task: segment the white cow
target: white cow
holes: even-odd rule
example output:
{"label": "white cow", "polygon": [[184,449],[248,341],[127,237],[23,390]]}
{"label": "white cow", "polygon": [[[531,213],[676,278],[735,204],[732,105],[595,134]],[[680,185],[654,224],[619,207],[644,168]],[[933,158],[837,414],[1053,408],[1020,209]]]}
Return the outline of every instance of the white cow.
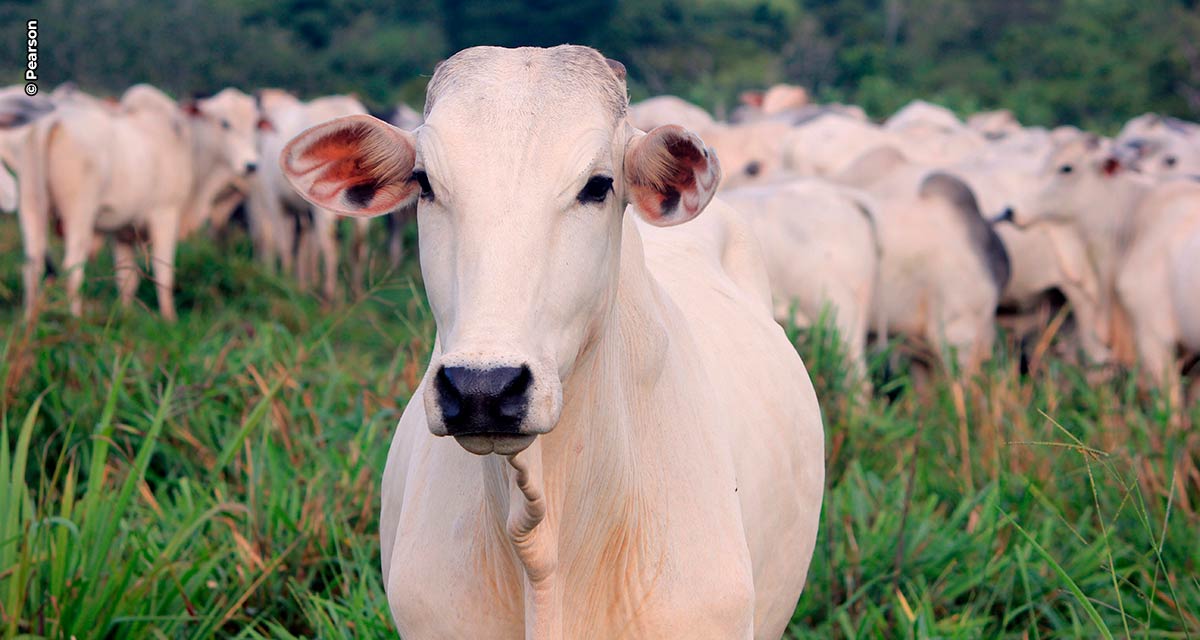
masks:
{"label": "white cow", "polygon": [[57,103],[54,112],[31,125],[18,172],[22,185],[19,212],[26,258],[24,277],[27,314],[33,311],[45,261],[50,221],[55,214],[61,222],[66,250],[63,266],[67,273],[67,290],[72,313],[79,315],[83,309],[80,295],[85,263],[95,233],[110,234],[115,240],[114,253],[119,294],[123,305],[132,301],[141,274],[135,263],[135,241],[148,237],[162,316],[172,321],[176,315],[173,301],[174,257],[184,209],[193,194],[194,143],[199,139],[220,140],[221,155],[238,170],[245,171],[257,161],[219,122],[207,117],[188,117],[168,96],[148,85],[137,85],[127,90],[115,108],[94,100],[65,100]]}
{"label": "white cow", "polygon": [[25,94],[24,85],[13,85],[0,89],[0,212],[16,211],[18,206],[18,184],[13,174],[17,169],[20,152],[24,144],[26,125],[52,110],[54,106],[46,96],[30,97]]}
{"label": "white cow", "polygon": [[668,124],[676,124],[693,131],[700,131],[714,126],[715,121],[711,115],[702,108],[675,96],[666,95],[653,97],[631,105],[629,109],[629,119],[634,126],[644,130],[648,130]]}
{"label": "white cow", "polygon": [[726,189],[755,184],[762,184],[778,178],[783,171],[783,159],[784,141],[792,129],[786,122],[770,120],[758,120],[739,124],[715,124],[706,129],[697,131],[722,159],[723,173],[721,188]]}
{"label": "white cow", "polygon": [[865,380],[865,345],[869,326],[870,306],[875,294],[880,256],[880,249],[869,198],[852,190],[819,180],[807,179],[762,186],[748,187],[723,192],[722,199],[740,210],[747,219],[761,243],[778,321],[802,327],[810,326],[825,312],[830,313],[844,346],[849,364],[860,380]]}
{"label": "white cow", "polygon": [[1200,176],[1200,125],[1178,119],[1151,114],[1146,114],[1133,119],[1125,125],[1115,141],[1117,155],[1130,166],[1145,174],[1158,177]]}
{"label": "white cow", "polygon": [[980,213],[974,194],[960,178],[914,163],[893,147],[884,147],[868,153],[837,177],[840,182],[863,189],[874,197],[882,255],[879,282],[872,313],[877,335],[897,334],[920,339],[941,353],[943,362],[955,361],[964,374],[972,374],[991,354],[995,334],[994,317],[999,297],[1009,278],[1009,259],[1001,241]]}
{"label": "white cow", "polygon": [[753,234],[729,206],[714,202],[698,220],[678,229],[656,229],[689,221],[708,205],[720,177],[717,159],[698,138],[676,125],[641,133],[627,124],[624,69],[585,47],[563,46],[550,49],[468,48],[439,65],[429,85],[426,123],[412,135],[368,117],[347,117],[306,131],[286,147],[281,162],[298,190],[319,205],[351,216],[381,215],[417,197],[422,270],[438,333],[431,364],[397,428],[383,478],[382,547],[384,577],[393,616],[404,638],[779,638],[790,620],[813,551],[823,484],[823,433],[816,399],[803,365],[771,316],[766,278]]}
{"label": "white cow", "polygon": [[885,121],[883,128],[890,131],[899,131],[916,126],[932,126],[947,131],[956,131],[966,128],[964,124],[950,109],[921,100],[914,100],[903,107]]}
{"label": "white cow", "polygon": [[857,159],[872,149],[888,145],[900,145],[895,136],[872,123],[834,113],[825,113],[800,125],[786,135],[783,141],[783,164],[787,170],[806,176],[832,177],[845,170]]}
{"label": "white cow", "polygon": [[1092,272],[1090,276],[1098,285],[1098,322],[1115,359],[1126,364],[1132,364],[1133,353],[1125,317],[1114,303],[1116,275],[1136,226],[1134,214],[1139,204],[1154,186],[1154,181],[1126,169],[1115,154],[1111,143],[1094,135],[1078,133],[1071,135],[1063,134],[1062,140],[1045,161],[1026,205],[1013,210],[1013,220],[1018,226],[1032,228],[1038,225],[1050,224],[1065,227],[1086,250],[1087,266]]}
{"label": "white cow", "polygon": [[193,138],[193,189],[181,221],[181,235],[188,236],[207,221],[216,229],[222,228],[227,222],[234,209],[241,203],[249,187],[244,177],[255,172],[258,166],[257,138],[260,130],[269,129],[269,121],[260,118],[255,98],[234,88],[227,88],[213,96],[185,103],[184,110],[195,119],[207,120],[210,126]]}
{"label": "white cow", "polygon": [[1035,136],[1042,144],[1031,144],[1023,139],[1027,133],[1008,134],[1000,143],[993,143],[984,155],[955,165],[948,169],[967,183],[975,194],[981,210],[989,217],[1000,219],[993,225],[1009,256],[1011,275],[1001,295],[1001,305],[1025,315],[1018,322],[1029,328],[1038,306],[1045,301],[1044,294],[1052,289],[1061,292],[1071,306],[1080,346],[1091,362],[1106,363],[1111,355],[1108,349],[1108,319],[1100,305],[1102,300],[1099,280],[1089,264],[1086,246],[1069,228],[1059,223],[1022,228],[1011,223],[1013,212],[1035,206],[1033,200],[1038,185],[1037,176],[1050,150],[1048,136]]}
{"label": "white cow", "polygon": [[[403,260],[404,254],[404,235],[405,229],[416,216],[416,209],[415,204],[402,208],[392,212],[387,218],[389,240],[388,247],[389,263],[393,269],[399,268]],[[382,119],[399,128],[410,131],[414,130],[423,123],[423,114],[405,104],[400,104]]]}
{"label": "white cow", "polygon": [[1119,301],[1130,320],[1143,382],[1164,388],[1177,383],[1179,372],[1175,360],[1176,350],[1181,347],[1186,355],[1200,354],[1200,183],[1188,181],[1173,181],[1157,186],[1142,199],[1134,215],[1136,229],[1117,275],[1116,288]]}
{"label": "white cow", "polygon": [[[252,182],[247,204],[257,253],[270,264],[279,258],[285,271],[294,269],[302,289],[318,279],[318,265],[322,266],[320,291],[326,301],[333,301],[337,292],[338,247],[337,238],[337,219],[334,213],[319,206],[311,206],[288,184],[277,163],[267,163]],[[277,90],[259,91],[259,105],[264,118],[271,122],[272,130],[260,134],[260,149],[263,157],[276,158],[289,139],[305,129],[322,122],[349,115],[367,114],[367,110],[357,99],[347,96],[329,96],[303,102],[290,94]],[[365,266],[367,219],[355,221],[354,250],[351,256],[352,284],[356,292],[362,283],[362,272]]]}

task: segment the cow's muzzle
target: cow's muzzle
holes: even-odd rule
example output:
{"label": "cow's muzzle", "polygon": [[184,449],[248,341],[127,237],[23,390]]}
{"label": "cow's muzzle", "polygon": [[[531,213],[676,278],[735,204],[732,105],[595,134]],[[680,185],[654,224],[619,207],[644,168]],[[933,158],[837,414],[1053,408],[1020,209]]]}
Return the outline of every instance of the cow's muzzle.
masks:
{"label": "cow's muzzle", "polygon": [[455,437],[459,444],[471,452],[482,455],[490,453],[511,454],[518,452],[531,444],[536,434],[524,432],[522,428],[528,412],[533,375],[527,365],[483,368],[479,369],[462,366],[441,366],[434,379],[434,391],[446,434]]}

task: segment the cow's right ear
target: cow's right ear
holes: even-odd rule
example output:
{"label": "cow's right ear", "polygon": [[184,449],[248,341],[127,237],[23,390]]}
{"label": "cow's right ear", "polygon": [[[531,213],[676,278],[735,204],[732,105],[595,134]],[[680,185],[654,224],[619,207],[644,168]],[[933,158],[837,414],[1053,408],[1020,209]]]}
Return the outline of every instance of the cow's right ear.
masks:
{"label": "cow's right ear", "polygon": [[295,189],[312,204],[346,216],[367,217],[385,214],[409,204],[419,195],[420,185],[412,177],[415,158],[415,143],[413,135],[367,115],[354,115],[336,119],[308,129],[291,140],[283,150],[279,160],[283,173]]}

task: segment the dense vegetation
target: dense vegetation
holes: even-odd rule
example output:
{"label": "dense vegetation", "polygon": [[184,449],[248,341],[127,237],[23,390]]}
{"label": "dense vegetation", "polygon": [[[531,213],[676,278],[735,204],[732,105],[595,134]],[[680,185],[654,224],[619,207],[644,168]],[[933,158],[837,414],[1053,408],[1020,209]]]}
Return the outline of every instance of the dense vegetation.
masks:
{"label": "dense vegetation", "polygon": [[[61,285],[50,285],[47,306],[35,327],[19,320],[19,241],[14,218],[0,216],[0,590],[0,638],[384,638],[392,635],[378,564],[379,481],[391,432],[424,367],[434,331],[413,258],[393,275],[376,266],[365,299],[328,309],[252,261],[244,238],[225,248],[201,238],[183,244],[179,258],[180,322],[166,325],[156,314],[152,287],[145,280],[135,309],[114,310],[115,289],[107,251],[89,266],[85,318],[68,317]],[[861,402],[843,385],[833,336],[820,329],[795,338],[816,381],[826,419],[828,486],[816,556],[789,638],[1008,638],[1111,637],[1180,638],[1200,634],[1200,431],[1200,406],[1172,415],[1158,397],[1139,395],[1128,376],[1103,379],[1048,355],[1053,328],[1032,352],[1028,374],[1004,341],[984,374],[964,385],[943,379],[916,393],[904,376],[883,380],[881,356],[872,367],[881,384],[877,398]]]}
{"label": "dense vegetation", "polygon": [[546,45],[568,42],[593,45],[629,66],[632,97],[674,92],[720,113],[735,105],[738,92],[786,80],[811,88],[821,99],[854,102],[882,117],[914,97],[930,98],[962,111],[1008,106],[1029,124],[1076,124],[1108,130],[1148,110],[1195,119],[1200,110],[1200,11],[1195,0],[579,0],[570,3],[547,0],[283,0],[181,0],[173,3],[148,0],[11,0],[0,4],[0,77],[5,85],[18,82],[24,57],[23,24],[31,17],[41,21],[41,75],[50,86],[69,79],[97,92],[118,92],[135,81],[151,82],[179,95],[216,91],[225,85],[287,87],[306,95],[354,91],[377,108],[403,100],[420,107],[424,85],[436,62],[463,47],[477,44]]}

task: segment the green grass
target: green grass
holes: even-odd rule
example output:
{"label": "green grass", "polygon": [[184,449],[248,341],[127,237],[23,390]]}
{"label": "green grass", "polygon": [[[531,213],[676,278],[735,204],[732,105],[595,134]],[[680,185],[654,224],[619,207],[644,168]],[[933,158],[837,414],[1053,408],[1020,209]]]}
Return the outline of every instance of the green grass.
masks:
{"label": "green grass", "polygon": [[[71,320],[56,286],[36,327],[20,320],[20,246],[12,218],[0,221],[0,638],[371,638],[393,636],[378,569],[378,484],[392,429],[421,373],[434,331],[412,259],[398,275],[376,266],[366,299],[329,308],[253,262],[243,239],[223,249],[206,240],[186,242],[179,257],[179,323],[160,322],[148,283],[129,312],[112,309],[116,295],[106,251],[89,268],[85,319]],[[843,380],[832,333],[822,328],[796,337],[817,381],[827,421],[828,484],[821,538],[789,636],[888,638],[1200,638],[1200,435],[1194,431],[1199,411],[1172,416],[1162,398],[1138,393],[1131,376],[1120,373],[1101,383],[1062,360],[1047,359],[1023,376],[1011,349],[1002,345],[982,376],[961,386],[938,377],[919,391],[897,376],[877,399],[861,400]],[[878,378],[884,357],[871,364]]]}

